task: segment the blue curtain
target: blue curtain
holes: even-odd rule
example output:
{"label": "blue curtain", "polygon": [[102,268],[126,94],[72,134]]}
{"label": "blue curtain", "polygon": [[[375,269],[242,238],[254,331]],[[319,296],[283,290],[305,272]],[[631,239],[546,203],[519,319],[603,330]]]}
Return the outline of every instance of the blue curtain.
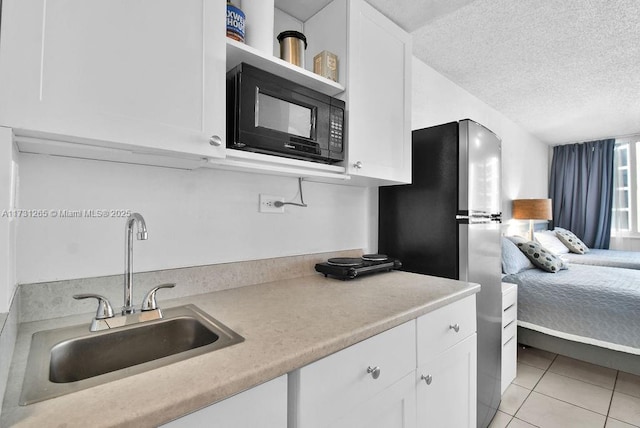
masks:
{"label": "blue curtain", "polygon": [[609,249],[612,215],[614,156],[615,139],[608,139],[577,144],[554,146],[553,151],[549,193],[553,203],[553,220],[554,226],[565,228],[576,234],[588,247]]}

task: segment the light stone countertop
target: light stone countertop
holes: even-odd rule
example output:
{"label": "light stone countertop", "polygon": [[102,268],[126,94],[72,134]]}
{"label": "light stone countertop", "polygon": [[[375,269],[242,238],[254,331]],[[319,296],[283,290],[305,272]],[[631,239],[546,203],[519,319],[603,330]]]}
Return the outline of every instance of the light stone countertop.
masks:
{"label": "light stone countertop", "polygon": [[92,315],[76,315],[52,320],[23,323],[20,327],[0,421],[0,426],[39,427],[65,427],[156,426],[277,377],[372,336],[479,291],[480,286],[476,284],[397,271],[393,271],[345,281],[328,278],[318,274],[166,301],[165,307],[193,303],[244,337],[245,342],[119,380],[27,406],[18,405],[32,332],[89,322]]}

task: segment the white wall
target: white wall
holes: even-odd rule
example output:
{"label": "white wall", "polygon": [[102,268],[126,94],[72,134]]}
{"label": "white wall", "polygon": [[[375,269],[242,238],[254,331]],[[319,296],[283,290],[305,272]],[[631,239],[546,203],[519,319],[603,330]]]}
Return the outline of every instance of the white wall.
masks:
{"label": "white wall", "polygon": [[522,198],[544,198],[548,196],[549,147],[523,130],[520,126],[419,60],[413,58],[412,130],[468,118],[480,123],[494,132],[502,139],[502,166],[503,212],[506,219],[511,218],[511,200]]}
{"label": "white wall", "polygon": [[[16,198],[17,178],[17,154],[12,142],[12,131],[8,128],[0,127],[0,313],[8,312],[16,284],[16,267],[15,244],[16,222],[11,213]],[[2,326],[0,322],[0,331]]]}
{"label": "white wall", "polygon": [[[304,199],[309,208],[287,206],[283,215],[258,213],[258,195],[262,193],[284,197],[288,201],[297,199],[298,179],[207,169],[192,171],[25,154],[20,154],[20,208],[52,210],[113,209],[128,209],[139,212],[144,216],[148,229],[148,241],[134,241],[134,271],[144,271],[367,247],[367,190],[362,188],[316,183],[303,181]],[[19,222],[17,251],[18,259],[17,270],[19,283],[26,283],[116,274],[123,273],[125,218],[49,218],[42,219],[24,219]]]}

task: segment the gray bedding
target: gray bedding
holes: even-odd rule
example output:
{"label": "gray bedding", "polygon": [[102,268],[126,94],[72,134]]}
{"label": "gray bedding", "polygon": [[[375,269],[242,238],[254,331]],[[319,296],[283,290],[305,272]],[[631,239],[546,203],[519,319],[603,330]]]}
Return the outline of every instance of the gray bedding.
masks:
{"label": "gray bedding", "polygon": [[590,249],[588,253],[582,254],[569,253],[560,255],[561,258],[567,261],[571,264],[580,264],[615,267],[633,269],[640,269],[640,252],[614,250],[596,249]]}
{"label": "gray bedding", "polygon": [[564,338],[640,355],[640,270],[636,270],[573,264],[567,269],[552,274],[538,269],[531,269],[515,274],[504,276],[503,281],[518,284],[518,325]]}

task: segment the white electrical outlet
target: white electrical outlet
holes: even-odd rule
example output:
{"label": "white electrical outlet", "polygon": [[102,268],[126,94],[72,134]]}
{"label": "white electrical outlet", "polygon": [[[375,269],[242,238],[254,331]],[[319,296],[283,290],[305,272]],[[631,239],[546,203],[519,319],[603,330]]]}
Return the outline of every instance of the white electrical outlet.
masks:
{"label": "white electrical outlet", "polygon": [[275,201],[284,202],[284,198],[282,197],[269,195],[259,194],[259,212],[264,213],[284,213],[284,206],[277,207],[275,205]]}

